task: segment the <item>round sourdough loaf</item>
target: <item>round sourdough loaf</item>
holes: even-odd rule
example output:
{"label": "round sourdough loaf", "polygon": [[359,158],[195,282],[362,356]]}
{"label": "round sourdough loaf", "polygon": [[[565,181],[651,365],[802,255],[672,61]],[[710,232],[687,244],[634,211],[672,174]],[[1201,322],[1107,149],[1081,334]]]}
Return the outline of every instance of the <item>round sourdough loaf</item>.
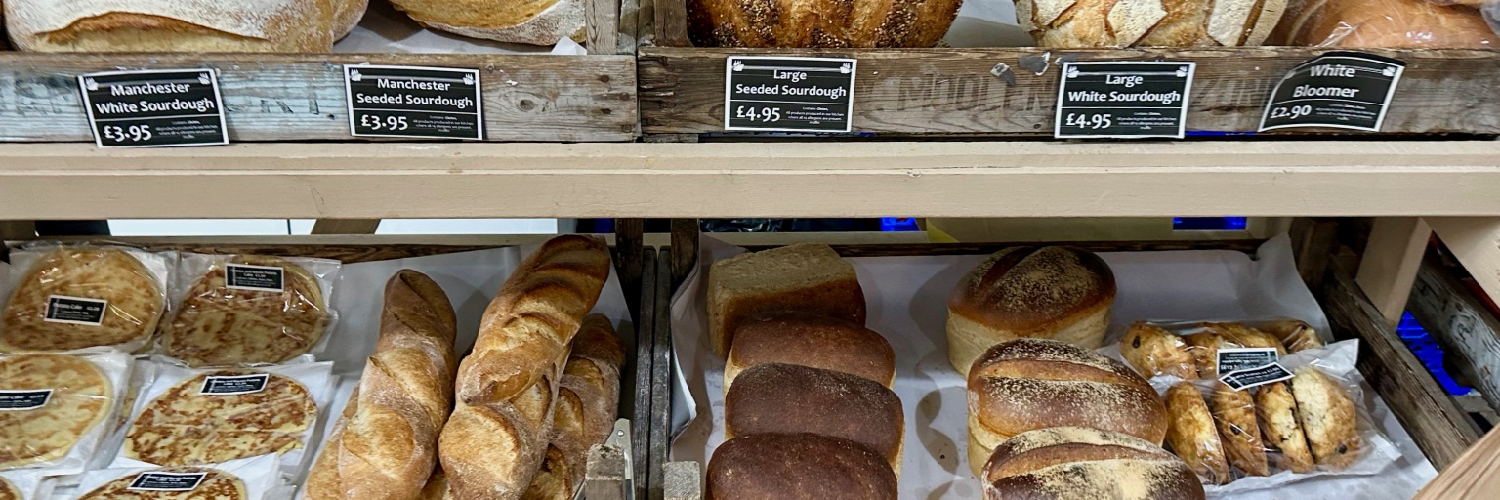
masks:
{"label": "round sourdough loaf", "polygon": [[1196,500],[1205,498],[1203,487],[1184,462],[1152,443],[1132,436],[1090,428],[1061,427],[1032,431],[1020,434],[1000,445],[985,463],[982,478],[985,500],[1044,498],[1058,500]]}
{"label": "round sourdough loaf", "polygon": [[585,9],[583,0],[392,0],[392,4],[414,20],[428,27],[450,32],[469,37],[516,43],[539,45],[553,45],[563,38],[570,38],[582,42],[585,32]]}
{"label": "round sourdough loaf", "polygon": [[11,38],[19,50],[49,52],[330,52],[335,39],[348,32],[363,13],[367,0],[9,0],[4,3],[7,24]]}
{"label": "round sourdough loaf", "polygon": [[716,449],[707,468],[707,500],[896,500],[897,496],[897,478],[878,454],[864,446],[849,440],[811,434],[760,434],[731,439]]}
{"label": "round sourdough loaf", "polygon": [[932,47],[945,35],[956,16],[963,0],[687,0],[689,32],[695,45],[713,47],[756,47],[863,48]]}
{"label": "round sourdough loaf", "polygon": [[1055,247],[1013,247],[996,252],[961,280],[949,298],[946,328],[950,362],[961,374],[966,374],[974,360],[993,345],[1018,338],[1039,338],[1056,340],[1090,348],[1103,346],[1109,312],[1116,290],[1113,274],[1103,260],[1091,252],[1077,248]]}
{"label": "round sourdough loaf", "polygon": [[975,362],[968,379],[970,458],[975,474],[993,449],[1007,439],[1027,431],[1052,427],[1076,426],[1102,429],[1138,437],[1159,445],[1166,435],[1169,424],[1163,403],[1148,382],[1122,363],[1082,348],[1051,340],[1023,339],[996,345]]}
{"label": "round sourdough loaf", "polygon": [[1147,46],[1176,47],[1217,46],[1254,46],[1263,44],[1287,7],[1287,0],[1015,0],[1017,17],[1021,27],[1031,33],[1038,46],[1065,48]]}
{"label": "round sourdough loaf", "polygon": [[888,341],[878,333],[859,324],[815,313],[795,312],[777,312],[756,315],[746,319],[735,331],[725,370],[725,389],[728,390],[736,376],[744,369],[763,363],[785,363],[820,368],[859,376],[892,387],[895,371],[894,351]]}

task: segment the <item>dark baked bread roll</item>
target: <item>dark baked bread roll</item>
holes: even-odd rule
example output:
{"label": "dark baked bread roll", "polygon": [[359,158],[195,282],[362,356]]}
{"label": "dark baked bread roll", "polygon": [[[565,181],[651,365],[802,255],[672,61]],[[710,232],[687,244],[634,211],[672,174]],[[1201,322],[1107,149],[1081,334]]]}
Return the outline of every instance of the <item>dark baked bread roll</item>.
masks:
{"label": "dark baked bread roll", "polygon": [[798,312],[777,312],[756,315],[746,319],[735,331],[725,370],[725,389],[731,387],[733,380],[742,370],[761,363],[785,363],[825,369],[856,375],[891,387],[894,381],[895,361],[893,349],[883,336],[861,325],[841,319],[814,313]]}
{"label": "dark baked bread roll", "polygon": [[891,390],[874,381],[839,372],[789,364],[767,363],[754,366],[741,373],[725,398],[726,437],[771,433],[809,433],[847,439],[864,445],[884,458],[899,477],[904,439],[904,416],[900,400]]}
{"label": "dark baked bread roll", "polygon": [[707,500],[894,500],[898,497],[896,476],[877,453],[855,442],[838,438],[809,434],[761,434],[730,439],[716,449],[707,467]]}

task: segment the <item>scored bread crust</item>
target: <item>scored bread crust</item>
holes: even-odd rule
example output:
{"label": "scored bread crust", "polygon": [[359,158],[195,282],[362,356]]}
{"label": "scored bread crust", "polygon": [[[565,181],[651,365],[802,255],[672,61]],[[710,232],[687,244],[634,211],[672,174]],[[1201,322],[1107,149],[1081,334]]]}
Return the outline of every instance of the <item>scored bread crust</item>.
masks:
{"label": "scored bread crust", "polygon": [[1092,428],[1076,427],[1056,427],[1025,432],[1001,444],[984,464],[981,476],[985,499],[1027,498],[1151,500],[1204,499],[1204,490],[1185,462],[1151,442],[1127,435]]}
{"label": "scored bread crust", "polygon": [[7,26],[18,49],[25,51],[67,52],[331,52],[336,32],[343,28],[335,20],[348,0],[241,0],[230,2],[211,0],[8,0],[5,4]]}
{"label": "scored bread crust", "polygon": [[8,480],[0,476],[0,500],[25,500],[17,489],[15,485]]}
{"label": "scored bread crust", "polygon": [[1253,400],[1249,392],[1233,390],[1219,381],[1211,396],[1212,413],[1231,464],[1249,476],[1268,476],[1270,472],[1265,448],[1256,414]]}
{"label": "scored bread crust", "polygon": [[58,354],[31,354],[0,357],[0,390],[21,391],[50,389],[54,392],[43,407],[27,410],[0,411],[0,469],[44,463],[64,457],[83,436],[105,419],[113,405],[114,390],[110,381],[98,367],[84,358]]}
{"label": "scored bread crust", "polygon": [[893,348],[882,335],[861,325],[816,313],[794,312],[777,312],[755,315],[742,322],[734,334],[735,341],[731,346],[725,369],[725,391],[730,388],[735,377],[744,369],[762,363],[787,363],[842,372],[866,378],[891,388],[895,375],[895,361]]}
{"label": "scored bread crust", "polygon": [[1181,382],[1170,388],[1166,395],[1166,407],[1171,423],[1166,440],[1177,455],[1200,477],[1214,484],[1225,484],[1232,480],[1229,469],[1229,463],[1212,414],[1198,389],[1189,382]]}
{"label": "scored bread crust", "polygon": [[620,368],[625,358],[618,337],[608,318],[601,314],[589,314],[575,339],[561,378],[557,406],[554,412],[550,443],[541,469],[521,498],[526,499],[570,498],[577,487],[583,481],[588,452],[592,445],[604,442],[613,431],[620,387]]}
{"label": "scored bread crust", "polygon": [[469,37],[516,43],[539,45],[551,45],[566,37],[581,42],[585,28],[585,5],[583,0],[391,0],[394,6],[425,26]]}
{"label": "scored bread crust", "polygon": [[401,270],[387,282],[379,338],[374,355],[367,359],[360,381],[331,437],[327,440],[308,477],[304,493],[309,500],[394,500],[411,498],[423,488],[436,462],[437,437],[452,407],[452,377],[457,365],[453,346],[456,333],[456,318],[450,301],[439,285],[426,275],[412,270]]}
{"label": "scored bread crust", "polygon": [[1318,465],[1340,470],[1351,466],[1361,454],[1363,443],[1358,431],[1357,416],[1353,400],[1345,390],[1319,370],[1310,366],[1305,366],[1298,369],[1291,382],[1293,395],[1297,404],[1299,421],[1307,438],[1312,453]]}
{"label": "scored bread crust", "polygon": [[1278,382],[1261,387],[1255,395],[1257,414],[1266,443],[1279,452],[1271,457],[1277,467],[1301,474],[1312,472],[1315,464],[1304,433],[1298,419],[1297,405],[1290,390],[1285,382]]}
{"label": "scored bread crust", "polygon": [[1287,7],[1287,0],[1015,0],[1020,25],[1029,32],[1041,47],[1073,48],[1144,46],[1183,47],[1212,46],[1254,46],[1263,43]]}
{"label": "scored bread crust", "polygon": [[963,0],[898,0],[888,1],[866,0],[831,1],[823,0],[688,0],[687,11],[690,36],[695,45],[709,47],[864,48],[934,47],[945,34],[956,17]]}

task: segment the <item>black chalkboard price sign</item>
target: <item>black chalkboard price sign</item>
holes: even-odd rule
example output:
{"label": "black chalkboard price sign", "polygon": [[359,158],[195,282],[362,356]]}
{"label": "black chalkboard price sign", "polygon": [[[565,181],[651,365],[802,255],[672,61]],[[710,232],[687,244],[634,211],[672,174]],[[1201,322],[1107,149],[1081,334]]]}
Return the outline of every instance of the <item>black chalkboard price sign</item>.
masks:
{"label": "black chalkboard price sign", "polygon": [[1072,62],[1063,64],[1054,135],[1058,138],[1074,139],[1093,138],[1183,138],[1185,134],[1185,116],[1195,65],[1190,62]]}
{"label": "black chalkboard price sign", "polygon": [[1276,86],[1263,115],[1260,131],[1290,128],[1334,128],[1374,132],[1379,132],[1405,65],[1397,60],[1359,53],[1337,52],[1322,55],[1292,69]]}
{"label": "black chalkboard price sign", "polygon": [[349,104],[351,135],[359,137],[435,138],[478,140],[485,139],[479,71],[474,69],[353,64],[344,66]]}
{"label": "black chalkboard price sign", "polygon": [[98,147],[199,146],[228,144],[226,119],[215,69],[199,69],[111,71],[78,75],[83,102]]}
{"label": "black chalkboard price sign", "polygon": [[726,91],[725,130],[734,131],[818,132],[833,133],[850,132],[856,60],[831,58],[750,57],[730,56],[726,65]]}

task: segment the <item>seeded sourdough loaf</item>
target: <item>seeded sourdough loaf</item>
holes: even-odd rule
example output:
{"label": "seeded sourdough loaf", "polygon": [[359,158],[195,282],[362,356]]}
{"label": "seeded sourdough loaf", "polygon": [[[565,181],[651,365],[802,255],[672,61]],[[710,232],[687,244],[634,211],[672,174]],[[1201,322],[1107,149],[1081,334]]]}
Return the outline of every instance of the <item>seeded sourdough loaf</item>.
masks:
{"label": "seeded sourdough loaf", "polygon": [[1203,487],[1186,464],[1154,443],[1136,437],[1098,429],[1077,427],[1056,427],[1022,433],[1001,444],[985,462],[981,476],[985,500],[1029,499],[1074,500],[1196,500],[1205,498]]}
{"label": "seeded sourdough loaf", "polygon": [[741,323],[754,314],[783,311],[797,311],[817,313],[864,325],[866,313],[865,299],[853,266],[842,258],[828,245],[803,243],[737,256],[715,262],[711,267],[708,280],[708,308],[710,344],[716,355],[727,356],[735,333]]}
{"label": "seeded sourdough loaf", "polygon": [[1116,290],[1113,274],[1101,258],[1088,251],[1070,247],[1012,247],[995,253],[960,280],[949,299],[946,325],[949,358],[954,368],[965,375],[976,358],[993,345],[1010,340],[1024,338],[1052,339],[1092,349],[1103,346],[1109,314]]}
{"label": "seeded sourdough loaf", "polygon": [[976,476],[993,449],[1005,440],[1024,432],[1051,427],[1075,426],[1097,428],[1138,437],[1159,446],[1167,434],[1169,423],[1163,403],[1148,382],[1122,363],[1082,348],[1052,340],[1022,339],[995,345],[976,361],[968,375],[969,457]]}
{"label": "seeded sourdough loaf", "polygon": [[1286,8],[1286,0],[1015,0],[1017,17],[1021,27],[1031,33],[1038,46],[1064,48],[1147,46],[1174,47],[1233,46],[1258,46],[1265,41]]}
{"label": "seeded sourdough loaf", "polygon": [[363,15],[368,0],[241,0],[229,2],[213,0],[8,0],[4,5],[10,37],[19,50],[47,52],[330,52],[334,41],[348,33]]}
{"label": "seeded sourdough loaf", "polygon": [[551,45],[566,37],[583,42],[585,27],[585,0],[391,0],[393,5],[424,26],[470,37],[513,43],[540,45]]}
{"label": "seeded sourdough loaf", "polygon": [[932,47],[946,34],[963,0],[895,0],[885,1],[863,0],[826,1],[820,0],[687,0],[689,35],[696,45],[710,47],[867,48]]}
{"label": "seeded sourdough loaf", "polygon": [[830,370],[856,375],[882,384],[889,388],[894,383],[895,369],[894,352],[888,341],[878,333],[849,321],[813,313],[793,312],[777,312],[752,316],[741,323],[735,333],[725,369],[725,391],[730,388],[735,377],[743,370],[762,363],[786,363]]}

